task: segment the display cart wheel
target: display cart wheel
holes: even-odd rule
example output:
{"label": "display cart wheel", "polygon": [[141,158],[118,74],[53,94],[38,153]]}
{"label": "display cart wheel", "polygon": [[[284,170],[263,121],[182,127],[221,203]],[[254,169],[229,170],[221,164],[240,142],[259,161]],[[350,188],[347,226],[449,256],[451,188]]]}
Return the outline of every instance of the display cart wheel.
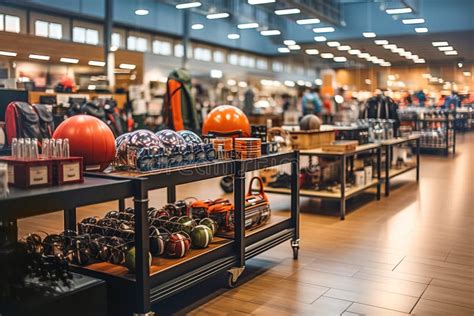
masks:
{"label": "display cart wheel", "polygon": [[296,260],[298,259],[299,251],[300,247],[299,246],[299,239],[295,240],[293,240],[291,241],[291,245],[293,252],[293,259]]}
{"label": "display cart wheel", "polygon": [[246,267],[237,267],[227,270],[227,286],[230,288],[234,288],[237,286],[240,275],[242,274],[245,268]]}

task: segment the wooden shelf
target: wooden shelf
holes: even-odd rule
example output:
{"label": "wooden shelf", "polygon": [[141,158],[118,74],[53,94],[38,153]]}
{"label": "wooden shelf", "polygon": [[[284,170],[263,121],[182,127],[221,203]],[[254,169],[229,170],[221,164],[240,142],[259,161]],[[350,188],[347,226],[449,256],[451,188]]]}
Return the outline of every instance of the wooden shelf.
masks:
{"label": "wooden shelf", "polygon": [[[389,171],[389,178],[392,178],[399,175],[414,169],[416,169],[416,164],[414,165],[409,165],[404,167],[400,169],[391,168]],[[385,173],[383,173],[382,177],[384,180],[385,176]]]}
{"label": "wooden shelf", "polygon": [[[245,237],[248,237],[253,235],[270,228],[287,220],[289,220],[289,217],[281,216],[272,214],[269,220],[266,224],[263,225],[250,230],[247,229],[245,232]],[[217,235],[226,238],[234,238],[234,232],[229,232],[227,233],[220,233]],[[288,194],[290,194],[290,190],[288,190]]]}
{"label": "wooden shelf", "polygon": [[[342,194],[339,192],[317,191],[317,190],[300,189],[300,196],[313,197],[319,198],[340,199]],[[346,189],[346,199],[369,188],[377,184],[377,180],[375,179],[369,183],[362,186],[352,187]],[[290,194],[290,189],[282,188],[274,188],[266,187],[265,190],[266,193]]]}
{"label": "wooden shelf", "polygon": [[[185,257],[176,259],[164,257],[153,257],[150,269],[150,277],[160,273],[201,256],[205,255],[217,249],[233,243],[233,240],[223,238],[215,236],[208,248],[202,249],[191,249],[189,253]],[[128,269],[124,266],[120,265],[116,265],[106,262],[101,262],[83,266],[81,268],[103,273],[135,281],[135,278],[134,274],[129,273]]]}
{"label": "wooden shelf", "polygon": [[303,150],[300,151],[300,154],[304,155],[325,156],[348,156],[355,155],[355,154],[379,148],[381,144],[377,144],[371,143],[369,144],[359,145],[355,150],[346,152],[338,152],[324,151],[320,148],[317,149]]}

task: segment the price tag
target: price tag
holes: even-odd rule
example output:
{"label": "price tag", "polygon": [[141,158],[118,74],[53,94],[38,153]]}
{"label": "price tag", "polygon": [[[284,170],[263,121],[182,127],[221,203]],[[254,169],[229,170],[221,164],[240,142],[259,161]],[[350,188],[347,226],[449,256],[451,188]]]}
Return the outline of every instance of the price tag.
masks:
{"label": "price tag", "polygon": [[63,164],[63,177],[62,181],[65,182],[77,181],[80,180],[80,164],[77,162],[73,162],[71,163],[67,163]]}
{"label": "price tag", "polygon": [[29,181],[29,185],[34,185],[47,184],[48,182],[48,167],[46,166],[39,166],[35,167],[30,167],[29,170],[29,176],[30,174]]}

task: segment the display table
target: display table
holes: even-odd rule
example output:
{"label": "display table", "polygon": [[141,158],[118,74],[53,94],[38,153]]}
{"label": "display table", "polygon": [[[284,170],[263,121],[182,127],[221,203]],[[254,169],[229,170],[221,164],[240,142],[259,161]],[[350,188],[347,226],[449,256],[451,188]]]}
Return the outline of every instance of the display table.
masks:
{"label": "display table", "polygon": [[[389,196],[390,192],[390,183],[391,179],[397,176],[405,173],[414,169],[416,169],[416,181],[419,182],[420,160],[420,145],[421,135],[411,135],[407,137],[398,138],[382,141],[381,144],[383,146],[386,159],[385,164],[385,173],[382,177],[385,183],[385,196]],[[415,142],[416,163],[405,166],[399,169],[392,168],[393,147],[398,145]]]}
{"label": "display table", "polygon": [[[334,192],[314,190],[300,190],[300,196],[320,198],[321,199],[330,199],[340,201],[340,216],[341,220],[345,220],[346,210],[346,201],[350,198],[367,190],[367,189],[377,186],[377,199],[380,200],[381,158],[381,145],[377,144],[367,144],[363,145],[359,145],[354,151],[340,152],[336,152],[324,151],[320,149],[301,150],[300,155],[312,157],[326,157],[338,159],[342,170],[340,177],[340,188],[339,192]],[[347,158],[356,156],[357,154],[371,152],[377,156],[377,162],[375,178],[364,185],[347,188],[346,186],[347,172]],[[272,188],[268,187],[264,189],[269,193],[289,194],[290,190],[286,188]]]}

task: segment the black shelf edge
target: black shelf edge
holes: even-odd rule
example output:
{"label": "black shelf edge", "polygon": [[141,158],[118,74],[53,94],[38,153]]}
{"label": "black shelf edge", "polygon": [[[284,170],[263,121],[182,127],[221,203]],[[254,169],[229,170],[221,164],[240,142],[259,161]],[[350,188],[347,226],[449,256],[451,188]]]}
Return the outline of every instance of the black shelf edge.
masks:
{"label": "black shelf edge", "polygon": [[290,228],[278,231],[272,235],[265,238],[257,241],[245,248],[245,259],[249,259],[258,255],[284,242],[292,239],[294,235],[294,228]]}

